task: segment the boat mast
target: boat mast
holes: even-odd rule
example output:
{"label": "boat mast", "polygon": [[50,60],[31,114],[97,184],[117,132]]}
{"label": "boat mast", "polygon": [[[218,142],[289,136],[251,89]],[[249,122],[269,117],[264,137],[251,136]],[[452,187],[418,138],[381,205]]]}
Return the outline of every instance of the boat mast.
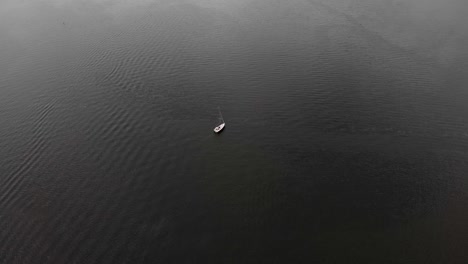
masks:
{"label": "boat mast", "polygon": [[224,120],[220,109],[218,105],[218,109],[222,122],[223,124],[224,122]]}

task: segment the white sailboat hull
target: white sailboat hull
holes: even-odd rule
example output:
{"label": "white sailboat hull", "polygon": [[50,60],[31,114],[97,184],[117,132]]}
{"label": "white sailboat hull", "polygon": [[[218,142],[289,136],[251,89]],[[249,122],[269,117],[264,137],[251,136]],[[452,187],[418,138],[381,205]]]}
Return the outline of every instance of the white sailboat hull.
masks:
{"label": "white sailboat hull", "polygon": [[216,133],[220,133],[224,128],[225,127],[225,123],[223,123],[218,126],[214,128],[214,132]]}

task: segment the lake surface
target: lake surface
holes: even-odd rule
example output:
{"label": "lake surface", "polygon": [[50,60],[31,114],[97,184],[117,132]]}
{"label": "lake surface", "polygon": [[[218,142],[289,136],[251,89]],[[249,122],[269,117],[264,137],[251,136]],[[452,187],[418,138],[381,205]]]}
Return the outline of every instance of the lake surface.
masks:
{"label": "lake surface", "polygon": [[[211,0],[59,1],[5,0],[0,3],[0,263],[413,263],[468,263],[468,56],[467,5],[461,0],[438,1],[422,0],[399,1],[383,0]],[[218,105],[227,123],[225,131],[217,136],[211,131],[218,123]]]}

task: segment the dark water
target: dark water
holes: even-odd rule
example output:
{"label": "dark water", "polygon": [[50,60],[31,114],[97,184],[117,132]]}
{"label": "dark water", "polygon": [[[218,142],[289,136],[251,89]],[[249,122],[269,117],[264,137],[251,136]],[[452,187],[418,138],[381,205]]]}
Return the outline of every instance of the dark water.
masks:
{"label": "dark water", "polygon": [[[7,0],[0,2],[0,263],[468,263],[468,63],[467,7],[464,1],[318,0],[253,0],[19,1]],[[228,127],[220,136],[211,132],[217,121],[217,106],[221,107]]]}

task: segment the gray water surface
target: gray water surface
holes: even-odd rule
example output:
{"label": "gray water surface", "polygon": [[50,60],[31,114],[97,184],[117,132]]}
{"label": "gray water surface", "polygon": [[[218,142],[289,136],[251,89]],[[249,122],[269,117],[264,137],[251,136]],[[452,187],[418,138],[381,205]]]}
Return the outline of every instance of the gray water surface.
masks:
{"label": "gray water surface", "polygon": [[[438,1],[346,0],[164,0],[108,1],[104,0],[60,1],[5,0],[0,3],[0,263],[396,263],[467,263],[468,231],[468,60],[467,5],[461,0]],[[218,105],[227,123],[225,131],[217,136],[211,131],[218,121]]]}

